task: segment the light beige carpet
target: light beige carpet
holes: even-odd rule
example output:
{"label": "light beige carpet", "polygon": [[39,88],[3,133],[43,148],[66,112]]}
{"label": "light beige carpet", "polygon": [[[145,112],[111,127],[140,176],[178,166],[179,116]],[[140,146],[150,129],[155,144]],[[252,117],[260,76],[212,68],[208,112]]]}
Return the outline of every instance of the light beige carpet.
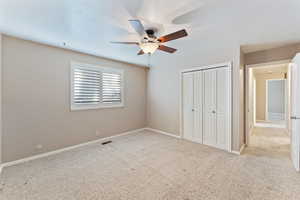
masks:
{"label": "light beige carpet", "polygon": [[270,157],[255,152],[246,150],[244,155],[238,156],[205,146],[150,132],[143,132],[114,139],[112,143],[104,146],[97,144],[86,146],[78,149],[4,169],[1,176],[0,195],[0,200],[157,200],[161,199],[168,200],[209,200],[213,199],[224,200],[246,200],[250,199],[265,200],[298,200],[300,196],[300,175],[294,171],[290,161],[287,157]]}
{"label": "light beige carpet", "polygon": [[280,156],[284,158],[289,158],[290,156],[290,137],[288,134],[286,129],[282,128],[274,128],[260,127],[256,127],[252,130],[252,134],[249,138],[249,147],[251,147],[247,149],[253,151],[253,153],[258,153],[266,155],[268,155],[271,157],[276,157]]}

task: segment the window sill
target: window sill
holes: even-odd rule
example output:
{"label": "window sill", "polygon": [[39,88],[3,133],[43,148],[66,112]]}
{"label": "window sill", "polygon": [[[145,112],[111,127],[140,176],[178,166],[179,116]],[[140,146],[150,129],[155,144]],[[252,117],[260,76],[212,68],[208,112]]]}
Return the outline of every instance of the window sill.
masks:
{"label": "window sill", "polygon": [[115,105],[100,105],[102,106],[96,105],[95,106],[91,105],[80,106],[72,105],[71,107],[71,111],[79,111],[90,110],[105,109],[121,108],[124,108],[124,104],[119,104]]}

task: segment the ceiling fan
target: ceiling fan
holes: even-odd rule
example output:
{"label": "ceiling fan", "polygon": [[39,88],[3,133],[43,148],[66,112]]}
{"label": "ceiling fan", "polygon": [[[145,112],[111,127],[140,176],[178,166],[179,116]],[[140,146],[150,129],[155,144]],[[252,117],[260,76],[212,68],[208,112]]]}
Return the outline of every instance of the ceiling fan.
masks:
{"label": "ceiling fan", "polygon": [[138,45],[141,49],[138,53],[138,55],[149,54],[153,54],[157,49],[163,51],[170,53],[174,53],[177,49],[176,49],[163,45],[162,44],[169,41],[178,39],[184,37],[188,35],[185,29],[176,32],[157,38],[155,35],[156,29],[154,28],[150,28],[146,30],[140,20],[129,20],[130,23],[135,30],[141,37],[141,41],[139,42],[110,42],[112,43],[119,44]]}

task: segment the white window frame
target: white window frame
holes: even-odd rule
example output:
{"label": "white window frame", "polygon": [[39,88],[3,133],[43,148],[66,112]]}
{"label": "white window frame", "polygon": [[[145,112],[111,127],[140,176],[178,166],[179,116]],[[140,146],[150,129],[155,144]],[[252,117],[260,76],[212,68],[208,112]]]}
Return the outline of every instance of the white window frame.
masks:
{"label": "white window frame", "polygon": [[[125,96],[124,87],[125,83],[124,74],[124,70],[120,69],[116,69],[111,67],[105,67],[92,64],[82,63],[74,61],[72,61],[70,66],[70,103],[71,111],[82,110],[98,109],[111,108],[120,108],[124,107],[125,103]],[[78,68],[81,68],[93,70],[96,70],[103,73],[103,72],[110,73],[117,73],[121,75],[121,103],[103,103],[101,102],[97,104],[75,104],[73,100],[74,98],[74,78],[73,73],[74,75],[74,70]],[[102,90],[101,93],[102,95]]]}

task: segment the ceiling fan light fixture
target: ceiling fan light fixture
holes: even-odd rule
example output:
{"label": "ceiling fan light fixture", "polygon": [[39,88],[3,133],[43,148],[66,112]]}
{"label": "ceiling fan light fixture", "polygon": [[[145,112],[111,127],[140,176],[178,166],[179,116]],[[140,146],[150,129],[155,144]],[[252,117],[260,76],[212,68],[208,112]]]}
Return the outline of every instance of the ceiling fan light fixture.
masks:
{"label": "ceiling fan light fixture", "polygon": [[142,49],[144,53],[149,54],[149,53],[152,54],[159,48],[159,43],[155,43],[155,42],[153,43],[140,43],[140,45],[139,45],[141,49]]}
{"label": "ceiling fan light fixture", "polygon": [[140,20],[136,19],[132,19],[134,20],[129,20],[130,23],[134,29],[139,35],[141,38],[140,42],[111,42],[117,44],[137,45],[142,49],[136,54],[139,55],[148,54],[152,54],[157,50],[163,51],[168,53],[172,53],[176,52],[177,49],[176,49],[163,45],[163,43],[168,42],[174,40],[180,39],[180,38],[188,36],[188,34],[185,29],[171,33],[167,35],[162,36],[158,38],[155,35],[158,29],[154,28],[145,29],[143,25]]}

